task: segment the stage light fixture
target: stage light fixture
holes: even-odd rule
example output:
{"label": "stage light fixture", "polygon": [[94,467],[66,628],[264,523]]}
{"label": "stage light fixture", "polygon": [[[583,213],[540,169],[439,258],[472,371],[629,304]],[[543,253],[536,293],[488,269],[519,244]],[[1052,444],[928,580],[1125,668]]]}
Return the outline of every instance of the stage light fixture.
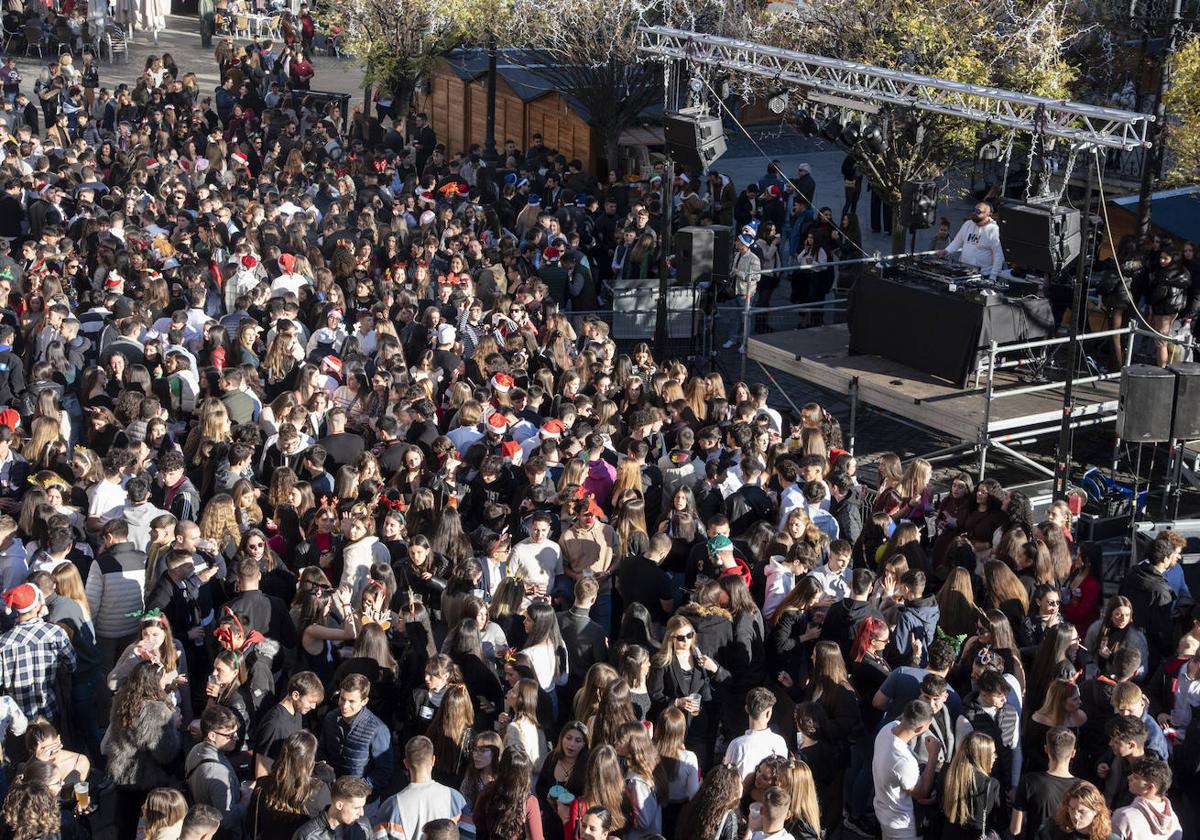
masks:
{"label": "stage light fixture", "polygon": [[704,88],[704,81],[699,77],[692,77],[689,81],[688,85],[690,90],[695,94],[699,94]]}
{"label": "stage light fixture", "polygon": [[783,114],[786,110],[788,105],[788,93],[786,89],[778,89],[771,94],[767,100],[767,107],[770,112],[777,115]]}
{"label": "stage light fixture", "polygon": [[883,154],[887,148],[887,142],[882,127],[877,123],[868,123],[862,133],[862,142],[869,151],[875,154]]}
{"label": "stage light fixture", "polygon": [[844,127],[841,134],[841,139],[844,144],[851,148],[855,147],[862,138],[862,130],[860,125],[855,122],[849,122]]}

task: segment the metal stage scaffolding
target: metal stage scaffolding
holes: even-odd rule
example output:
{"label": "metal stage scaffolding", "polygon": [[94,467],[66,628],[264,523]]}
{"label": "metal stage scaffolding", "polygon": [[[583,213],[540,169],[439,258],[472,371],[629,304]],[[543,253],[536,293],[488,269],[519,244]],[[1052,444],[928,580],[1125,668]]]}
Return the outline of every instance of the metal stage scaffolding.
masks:
{"label": "metal stage scaffolding", "polygon": [[[1061,431],[1065,380],[1033,382],[1031,372],[1046,365],[1046,356],[1070,344],[1070,336],[1003,344],[992,343],[979,357],[970,386],[962,389],[922,372],[878,356],[849,354],[849,330],[844,324],[752,336],[747,343],[747,358],[848,398],[851,405],[847,444],[853,452],[859,407],[866,406],[887,413],[901,421],[949,437],[957,443],[922,456],[932,461],[972,453],[977,454],[979,476],[983,478],[991,451],[1013,459],[1039,475],[1052,478],[1056,471],[1028,457],[1016,448]],[[1075,396],[1068,420],[1072,429],[1094,428],[1116,421],[1120,373],[1103,373],[1094,369],[1074,378]],[[1134,326],[1079,335],[1078,342],[1108,341],[1113,335],[1127,335],[1130,349],[1136,336],[1152,337],[1152,333]]]}

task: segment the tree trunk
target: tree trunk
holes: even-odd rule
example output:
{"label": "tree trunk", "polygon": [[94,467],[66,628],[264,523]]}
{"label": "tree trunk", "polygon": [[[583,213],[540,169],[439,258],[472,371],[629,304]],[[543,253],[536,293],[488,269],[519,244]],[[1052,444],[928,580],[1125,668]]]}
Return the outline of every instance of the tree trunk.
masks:
{"label": "tree trunk", "polygon": [[[619,178],[624,176],[619,143],[620,131],[616,129],[610,129],[603,132],[607,169],[616,171]],[[605,182],[607,172],[595,173],[601,183]]]}

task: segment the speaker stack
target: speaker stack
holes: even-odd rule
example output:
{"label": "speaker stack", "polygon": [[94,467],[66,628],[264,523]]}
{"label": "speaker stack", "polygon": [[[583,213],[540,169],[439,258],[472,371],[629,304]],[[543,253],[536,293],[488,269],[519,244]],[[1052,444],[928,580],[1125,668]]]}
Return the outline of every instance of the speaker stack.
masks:
{"label": "speaker stack", "polygon": [[1013,203],[1001,205],[997,215],[1002,249],[1009,267],[1039,272],[1053,278],[1080,254],[1082,243],[1080,210],[1063,207]]}
{"label": "speaker stack", "polygon": [[1151,443],[1200,440],[1200,363],[1174,363],[1166,369],[1144,364],[1130,365],[1122,371],[1117,418],[1117,435],[1124,440],[1137,443]]}
{"label": "speaker stack", "polygon": [[724,154],[727,148],[726,138],[720,117],[702,113],[692,108],[679,111],[665,113],[664,118],[664,132],[668,154],[679,165],[694,171],[703,171]]}

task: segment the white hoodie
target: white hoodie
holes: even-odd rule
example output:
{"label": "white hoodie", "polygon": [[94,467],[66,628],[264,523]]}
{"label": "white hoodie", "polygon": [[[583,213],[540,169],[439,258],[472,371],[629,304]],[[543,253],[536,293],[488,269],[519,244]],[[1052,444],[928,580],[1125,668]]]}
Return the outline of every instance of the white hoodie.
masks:
{"label": "white hoodie", "polygon": [[1002,251],[998,224],[994,220],[981,227],[971,220],[967,220],[962,226],[954,238],[946,248],[947,253],[962,252],[961,261],[965,263],[979,268],[985,277],[994,279],[1003,266],[1004,256]]}
{"label": "white hoodie", "polygon": [[1159,803],[1154,803],[1138,795],[1131,805],[1114,811],[1112,815],[1112,831],[1123,840],[1182,840],[1183,832],[1178,818],[1173,811],[1169,800],[1163,797]]}

